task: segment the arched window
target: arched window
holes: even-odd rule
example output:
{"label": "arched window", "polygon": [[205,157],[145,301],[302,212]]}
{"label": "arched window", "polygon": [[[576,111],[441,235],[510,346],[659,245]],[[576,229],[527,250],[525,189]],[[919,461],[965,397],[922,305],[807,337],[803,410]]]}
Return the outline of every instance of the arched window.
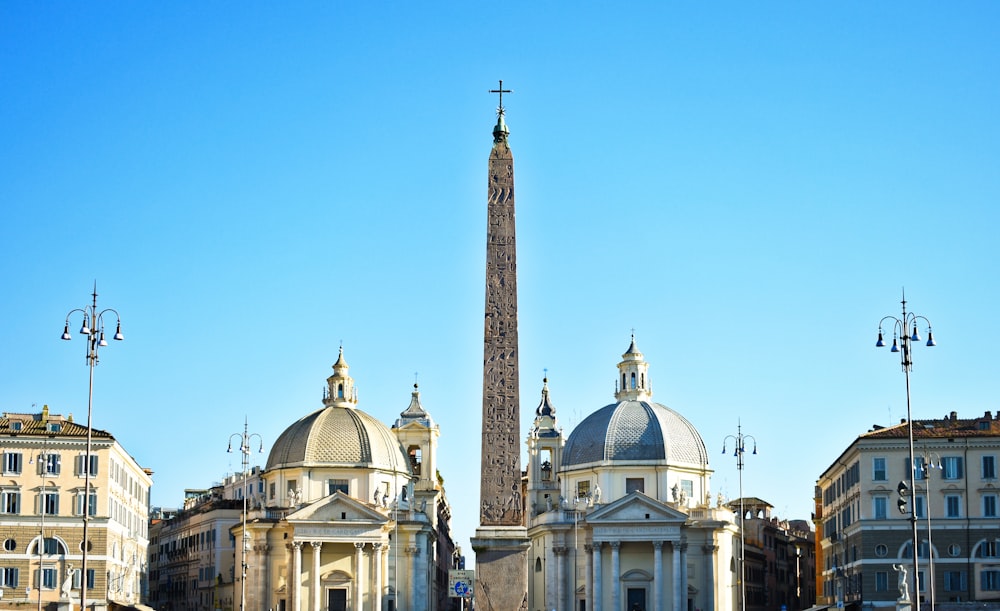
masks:
{"label": "arched window", "polygon": [[636,387],[636,377],[635,372],[631,373],[631,389],[635,389]]}
{"label": "arched window", "polygon": [[626,381],[626,377],[625,373],[622,373],[622,378],[621,385],[623,391],[627,388]]}
{"label": "arched window", "polygon": [[420,475],[421,471],[422,457],[422,449],[418,446],[409,446],[408,453],[411,467],[414,475]]}
{"label": "arched window", "polygon": [[345,398],[344,397],[344,387],[342,383],[340,383],[339,385],[338,383],[337,397],[341,399]]}
{"label": "arched window", "polygon": [[644,374],[640,374],[640,387],[644,388],[646,387],[645,384]]}
{"label": "arched window", "polygon": [[535,568],[535,572],[541,572],[542,570],[542,566],[541,559],[537,557],[536,556]]}

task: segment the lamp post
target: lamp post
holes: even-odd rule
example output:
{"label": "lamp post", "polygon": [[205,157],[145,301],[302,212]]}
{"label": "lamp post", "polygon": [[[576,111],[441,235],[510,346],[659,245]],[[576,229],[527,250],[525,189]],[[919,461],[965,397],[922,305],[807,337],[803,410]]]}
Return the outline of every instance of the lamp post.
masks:
{"label": "lamp post", "polygon": [[[72,339],[69,329],[69,319],[75,312],[83,313],[83,318],[80,334],[86,336],[86,360],[89,370],[86,448],[84,462],[85,484],[83,506],[83,540],[81,544],[82,558],[80,592],[80,600],[81,610],[86,607],[87,578],[88,574],[87,563],[89,547],[88,532],[88,525],[91,513],[91,490],[90,481],[93,469],[91,464],[92,444],[92,414],[94,369],[99,361],[98,353],[100,348],[108,345],[105,336],[105,315],[114,314],[116,321],[116,329],[113,339],[119,341],[124,339],[121,330],[120,314],[110,307],[99,311],[97,305],[96,281],[95,280],[92,304],[71,310],[67,314],[61,339],[67,341]],[[96,511],[96,506],[92,508]]]}
{"label": "lamp post", "polygon": [[227,452],[232,453],[234,448],[232,442],[234,438],[239,439],[239,450],[242,455],[242,469],[243,481],[241,494],[242,498],[242,510],[241,551],[240,555],[241,563],[241,590],[240,607],[241,611],[245,611],[246,581],[248,565],[246,559],[248,535],[247,530],[247,476],[252,439],[256,438],[259,444],[258,453],[262,452],[263,448],[262,437],[256,433],[248,434],[248,422],[245,416],[243,433],[231,433]]}
{"label": "lamp post", "polygon": [[[911,342],[921,341],[918,331],[918,322],[926,324],[928,337],[926,345],[932,347],[936,345],[929,320],[906,310],[905,291],[902,300],[902,314],[899,318],[889,315],[882,318],[879,323],[876,347],[884,347],[883,332],[883,324],[892,321],[893,339],[891,351],[900,354],[902,370],[905,377],[907,420],[908,445],[910,472],[910,485],[911,495],[915,494],[916,471],[909,373],[912,368]],[[918,550],[919,544],[915,502],[910,502],[910,514],[914,577],[914,611],[920,611]]]}
{"label": "lamp post", "polygon": [[38,611],[42,611],[42,594],[41,579],[43,568],[43,559],[45,538],[44,535],[45,513],[46,476],[48,473],[48,456],[47,447],[48,441],[51,435],[46,435],[43,439],[42,450],[39,456],[38,464],[41,477],[41,489],[39,506],[40,518],[40,524],[38,550],[39,568],[39,581],[37,590],[37,605]]}
{"label": "lamp post", "polygon": [[732,438],[735,446],[733,454],[737,459],[740,511],[740,569],[739,573],[740,589],[740,611],[746,611],[745,556],[745,531],[744,527],[745,513],[742,480],[742,473],[744,465],[745,444],[748,439],[753,442],[753,455],[757,454],[756,441],[754,437],[742,433],[741,424],[738,420],[738,431],[736,436],[730,435],[724,437],[723,454],[727,453],[726,442]]}
{"label": "lamp post", "polygon": [[930,610],[934,611],[935,605],[935,579],[932,538],[931,515],[930,503],[931,491],[930,469],[943,469],[943,462],[939,454],[935,452],[925,452],[922,457],[923,463],[924,476],[926,483],[925,508],[928,536],[928,552],[929,556],[928,560],[930,580],[929,579]]}

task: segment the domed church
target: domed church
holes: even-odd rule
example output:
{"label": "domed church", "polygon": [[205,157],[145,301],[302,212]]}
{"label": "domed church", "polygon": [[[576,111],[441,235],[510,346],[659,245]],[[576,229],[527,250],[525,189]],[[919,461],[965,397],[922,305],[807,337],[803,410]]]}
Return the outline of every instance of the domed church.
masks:
{"label": "domed church", "polygon": [[455,549],[450,532],[450,510],[436,469],[439,428],[421,404],[416,384],[407,407],[391,428],[358,408],[358,394],[341,349],[323,395],[323,407],[295,421],[278,438],[271,448],[245,535],[238,524],[231,532],[246,544],[237,547],[237,567],[248,566],[245,609],[272,609],[276,611],[392,611],[398,608],[421,611],[443,608],[448,603],[446,575]]}
{"label": "domed church", "polygon": [[633,338],[618,367],[615,402],[592,412],[565,439],[556,419],[556,410],[550,398],[547,379],[543,382],[542,396],[528,437],[527,506],[530,552],[528,608],[589,611],[586,601],[599,601],[593,607],[607,611],[727,611],[735,609],[737,582],[734,539],[738,542],[738,530],[731,512],[712,500],[709,487],[711,471],[704,442],[695,427],[677,411],[653,401],[647,363]]}

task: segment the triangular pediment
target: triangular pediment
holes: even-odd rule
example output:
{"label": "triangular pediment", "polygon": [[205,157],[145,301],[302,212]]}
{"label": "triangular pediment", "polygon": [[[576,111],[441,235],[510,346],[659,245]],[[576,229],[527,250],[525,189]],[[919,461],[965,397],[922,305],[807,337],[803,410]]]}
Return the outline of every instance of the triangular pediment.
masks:
{"label": "triangular pediment", "polygon": [[586,516],[586,523],[591,528],[594,542],[651,541],[679,541],[688,516],[684,513],[666,505],[639,492],[634,492],[622,498],[601,507]]}
{"label": "triangular pediment", "polygon": [[589,525],[632,523],[667,523],[678,525],[686,523],[688,515],[647,496],[640,492],[633,492],[588,514],[586,520]]}
{"label": "triangular pediment", "polygon": [[285,519],[291,524],[318,523],[342,523],[347,522],[380,525],[387,523],[389,518],[366,503],[361,502],[338,491],[311,504],[300,508],[288,515]]}

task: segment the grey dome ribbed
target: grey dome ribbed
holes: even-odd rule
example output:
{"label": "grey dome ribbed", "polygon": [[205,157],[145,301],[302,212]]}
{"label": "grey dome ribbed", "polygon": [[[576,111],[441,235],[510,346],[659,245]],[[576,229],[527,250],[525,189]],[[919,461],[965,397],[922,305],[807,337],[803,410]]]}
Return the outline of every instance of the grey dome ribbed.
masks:
{"label": "grey dome ribbed", "polygon": [[657,460],[672,464],[686,464],[704,466],[708,464],[708,457],[703,440],[693,425],[677,412],[661,404],[648,401],[627,400],[605,406],[589,416],[574,430],[567,440],[563,456],[563,467],[608,461],[644,461]]}
{"label": "grey dome ribbed", "polygon": [[278,437],[268,457],[266,469],[293,467],[338,466],[365,467],[409,472],[409,464],[397,439],[384,424],[362,411],[353,408],[332,406],[323,408],[304,417],[291,425]]}

